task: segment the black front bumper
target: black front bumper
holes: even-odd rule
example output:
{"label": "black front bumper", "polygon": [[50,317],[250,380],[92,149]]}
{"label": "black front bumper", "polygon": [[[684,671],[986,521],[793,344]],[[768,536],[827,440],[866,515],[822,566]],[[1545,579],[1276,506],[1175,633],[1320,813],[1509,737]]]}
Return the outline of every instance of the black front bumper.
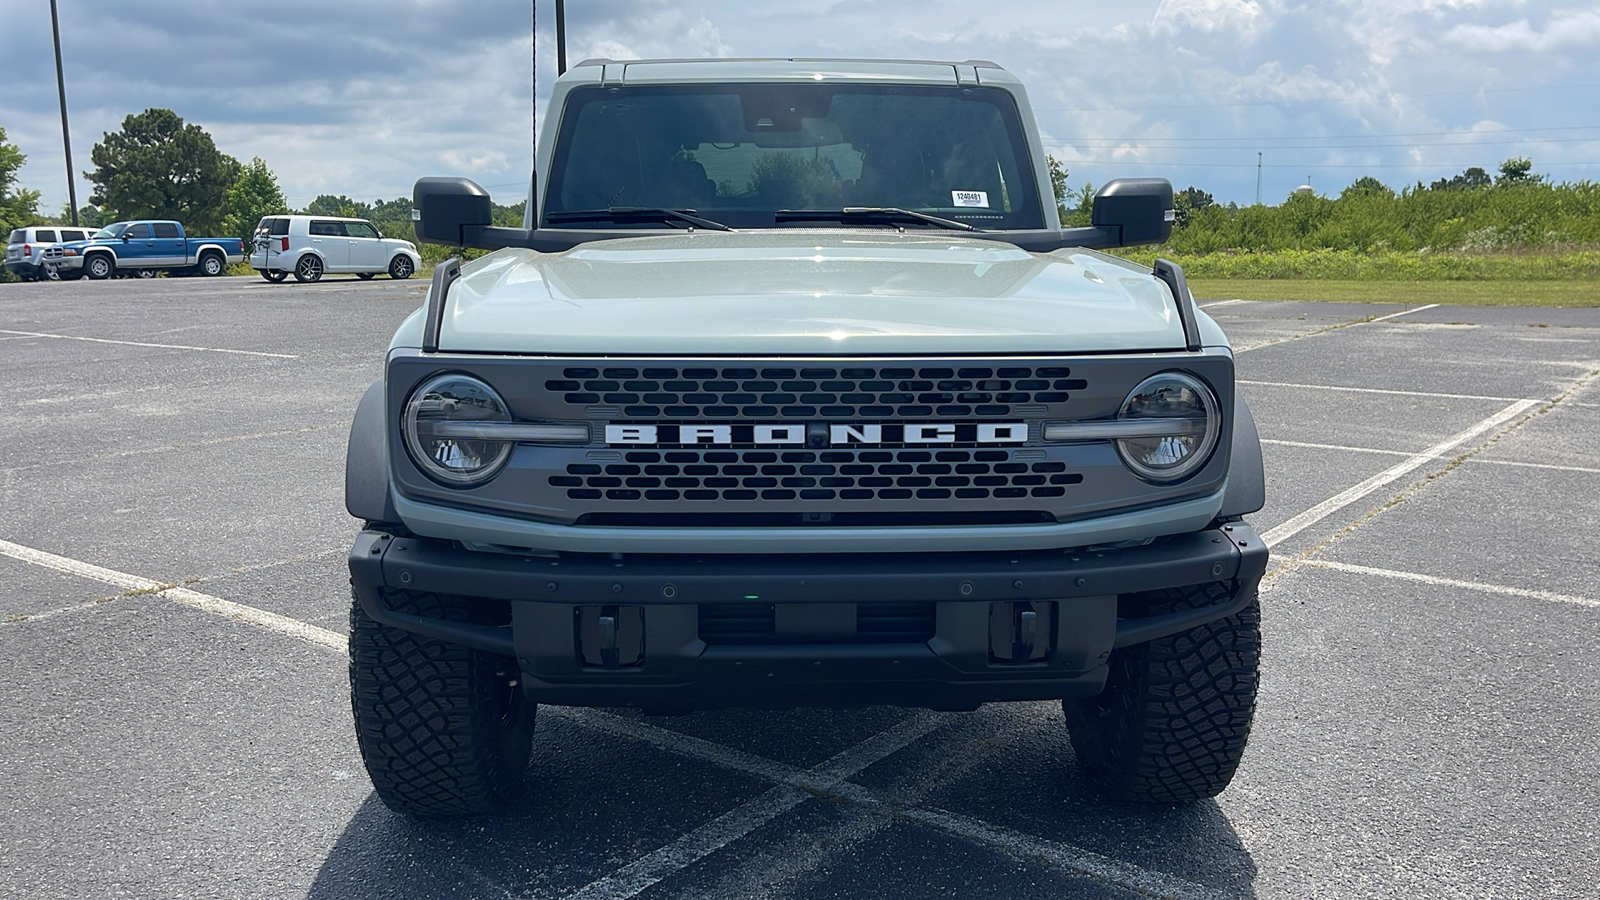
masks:
{"label": "black front bumper", "polygon": [[[536,702],[586,706],[639,706],[662,710],[706,707],[887,704],[960,710],[993,700],[1042,700],[1099,693],[1112,649],[1173,634],[1231,614],[1252,602],[1267,563],[1267,548],[1249,525],[1236,523],[1129,548],[1015,553],[554,558],[467,550],[451,542],[363,530],[352,549],[349,565],[357,599],[367,614],[382,624],[518,659],[526,692]],[[509,625],[477,624],[416,616],[394,609],[414,593],[445,594],[500,611],[489,618]],[[1145,618],[1118,618],[1119,595],[1189,588],[1205,605]],[[927,633],[916,633],[915,622],[880,642],[866,622],[883,610],[902,619],[922,615]],[[730,611],[753,629],[731,633],[722,625]]]}

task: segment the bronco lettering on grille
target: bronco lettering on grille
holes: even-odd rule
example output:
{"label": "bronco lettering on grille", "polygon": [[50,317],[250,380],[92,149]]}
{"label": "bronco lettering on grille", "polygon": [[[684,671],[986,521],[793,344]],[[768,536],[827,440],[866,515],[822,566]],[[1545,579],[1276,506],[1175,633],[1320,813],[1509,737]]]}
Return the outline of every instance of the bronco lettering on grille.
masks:
{"label": "bronco lettering on grille", "polygon": [[[1019,444],[1027,442],[1027,423],[930,422],[901,424],[828,424],[828,446],[867,445],[894,443],[919,444],[960,443],[993,444]],[[714,445],[795,446],[807,444],[807,427],[802,424],[637,425],[614,424],[605,426],[606,443],[616,445]]]}

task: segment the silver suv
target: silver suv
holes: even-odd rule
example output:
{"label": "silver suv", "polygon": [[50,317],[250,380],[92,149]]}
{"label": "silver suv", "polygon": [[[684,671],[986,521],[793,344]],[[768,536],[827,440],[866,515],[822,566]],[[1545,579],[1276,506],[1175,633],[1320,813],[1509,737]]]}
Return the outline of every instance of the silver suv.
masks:
{"label": "silver suv", "polygon": [[299,282],[316,282],[325,274],[353,273],[364,280],[384,272],[394,279],[408,279],[419,269],[422,260],[411,242],[385,237],[372,223],[363,219],[304,215],[262,217],[256,229],[250,263],[266,280],[276,283],[284,281],[292,273]]}
{"label": "silver suv", "polygon": [[93,229],[53,226],[36,226],[14,229],[9,234],[4,257],[4,271],[27,280],[44,280],[51,277],[51,271],[43,264],[44,250],[55,244],[83,240],[93,233]]}
{"label": "silver suv", "polygon": [[437,265],[423,308],[400,324],[352,426],[346,470],[346,508],[365,524],[351,552],[351,696],[358,743],[378,795],[390,808],[427,817],[489,810],[524,784],[538,703],[676,711],[716,707],[889,704],[961,711],[995,701],[1058,701],[1078,764],[1113,797],[1164,803],[1210,798],[1228,785],[1246,745],[1255,704],[1260,643],[1257,591],[1269,554],[1244,517],[1265,502],[1260,446],[1225,334],[1194,302],[1179,266],[1159,258],[1149,267],[1097,251],[1165,242],[1175,217],[1166,179],[1114,179],[1098,191],[1089,226],[1063,228],[1023,84],[993,63],[827,60],[587,61],[555,81],[523,228],[494,226],[489,193],[465,179],[423,178],[412,192],[419,240],[495,251]]}

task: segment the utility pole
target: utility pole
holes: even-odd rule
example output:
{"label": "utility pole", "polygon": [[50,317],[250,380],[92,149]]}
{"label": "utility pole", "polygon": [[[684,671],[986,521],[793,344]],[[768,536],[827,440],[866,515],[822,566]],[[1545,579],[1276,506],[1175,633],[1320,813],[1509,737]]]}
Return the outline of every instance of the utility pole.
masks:
{"label": "utility pole", "polygon": [[557,39],[557,59],[558,75],[565,73],[567,67],[565,18],[564,11],[564,0],[555,0],[555,11]]}
{"label": "utility pole", "polygon": [[1255,205],[1261,205],[1262,178],[1262,153],[1258,151],[1258,173]]}
{"label": "utility pole", "polygon": [[60,107],[62,123],[71,224],[75,227],[79,225],[78,206],[76,200],[67,110],[64,87],[64,77],[56,0],[51,0],[50,4]]}

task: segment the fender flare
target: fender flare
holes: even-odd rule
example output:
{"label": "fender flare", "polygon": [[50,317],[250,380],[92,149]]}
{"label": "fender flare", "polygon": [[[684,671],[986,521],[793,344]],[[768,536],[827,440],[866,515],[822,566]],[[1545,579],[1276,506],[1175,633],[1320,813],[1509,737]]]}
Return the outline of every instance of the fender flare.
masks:
{"label": "fender flare", "polygon": [[1219,518],[1236,518],[1258,511],[1265,506],[1264,464],[1258,432],[1251,412],[1243,397],[1235,395],[1230,464],[1227,485]]}
{"label": "fender flare", "polygon": [[345,480],[345,503],[347,511],[356,518],[371,522],[397,523],[401,521],[390,494],[384,383],[380,378],[368,388],[359,402],[352,422],[347,449]]}
{"label": "fender flare", "polygon": [[197,265],[203,255],[209,252],[215,252],[222,256],[226,265],[230,255],[225,247],[219,244],[213,243],[207,243],[198,246],[195,251],[195,260]]}

